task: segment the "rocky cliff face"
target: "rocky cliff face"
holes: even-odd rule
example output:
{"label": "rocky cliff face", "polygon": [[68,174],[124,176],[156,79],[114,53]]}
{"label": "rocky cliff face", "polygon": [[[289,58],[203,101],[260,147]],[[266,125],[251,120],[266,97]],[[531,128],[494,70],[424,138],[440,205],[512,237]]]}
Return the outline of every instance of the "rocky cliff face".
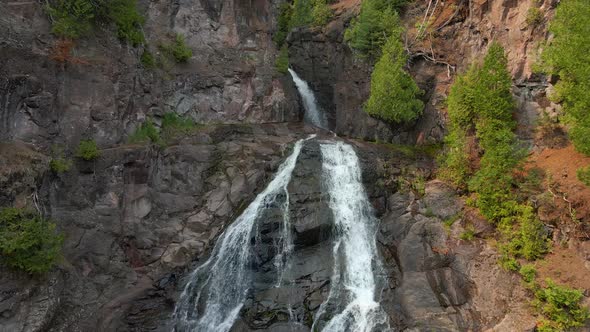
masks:
{"label": "rocky cliff face", "polygon": [[81,331],[144,330],[165,322],[173,305],[166,291],[174,292],[180,272],[195,259],[203,255],[224,227],[254,195],[276,169],[288,144],[305,133],[301,128],[289,128],[283,125],[259,127],[228,126],[202,133],[161,150],[156,150],[143,146],[123,146],[106,150],[97,162],[78,162],[69,173],[59,176],[45,174],[38,192],[40,205],[44,212],[58,222],[59,228],[65,233],[64,259],[59,268],[46,278],[38,279],[3,270],[0,274],[2,294],[6,294],[0,305],[2,331],[34,331],[48,329],[55,331]]}
{"label": "rocky cliff face", "polygon": [[[289,77],[274,73],[275,48],[271,39],[279,1],[200,0],[189,2],[140,1],[141,11],[146,14],[145,35],[153,52],[176,33],[184,34],[195,55],[188,63],[149,71],[139,65],[140,50],[123,45],[109,32],[99,28],[93,36],[78,42],[73,53],[78,62],[58,63],[51,59],[55,42],[47,19],[38,2],[18,1],[0,3],[0,204],[35,207],[54,220],[65,235],[64,260],[47,277],[36,278],[0,268],[0,331],[163,331],[169,327],[170,314],[188,271],[205,259],[217,237],[264,186],[294,141],[316,130],[295,123],[301,119],[297,93]],[[381,222],[377,237],[387,274],[381,301],[393,327],[413,331],[428,330],[521,330],[534,326],[519,303],[523,292],[516,279],[496,266],[496,253],[483,243],[456,240],[470,215],[446,230],[441,224],[462,209],[452,190],[440,182],[427,182],[423,191],[410,184],[428,178],[434,164],[429,156],[408,156],[395,149],[350,140],[361,159],[365,187]],[[545,24],[534,27],[525,24],[529,1],[448,1],[435,11],[435,35],[411,43],[412,61],[410,69],[425,92],[426,114],[416,123],[399,129],[369,117],[361,109],[369,93],[370,63],[357,59],[343,41],[343,32],[360,2],[350,0],[337,5],[336,18],[322,29],[297,29],[288,38],[292,66],[313,88],[336,133],[349,137],[403,143],[441,141],[445,129],[441,104],[454,75],[483,54],[490,40],[498,40],[507,48],[520,105],[521,137],[527,137],[538,106],[551,106],[544,97],[546,84],[530,73],[537,41],[546,39]],[[289,277],[295,287],[278,287],[261,281],[249,297],[235,330],[309,330],[310,320],[329,291],[332,222],[320,176],[321,158],[317,141],[310,141],[304,148],[288,189],[296,251]],[[148,116],[158,120],[165,112],[176,112],[208,126],[163,148],[124,144],[128,135]],[[92,138],[101,146],[102,156],[95,162],[76,161],[71,171],[58,176],[48,171],[49,147],[59,143],[70,154],[81,138]],[[261,246],[256,254],[261,263],[254,271],[262,281],[273,272],[273,248]],[[403,15],[410,32],[425,9],[425,2],[417,2]],[[269,244],[280,221],[271,211],[259,231]],[[556,1],[545,0],[542,7],[549,17]],[[286,307],[287,300],[294,300],[301,305]],[[288,322],[293,315],[301,324]],[[482,232],[488,225],[481,220]]]}
{"label": "rocky cliff face", "polygon": [[[532,128],[539,111],[547,107],[555,108],[546,98],[547,83],[532,73],[532,67],[538,57],[540,44],[548,38],[546,21],[552,16],[556,1],[520,1],[506,0],[494,1],[484,0],[470,1],[454,0],[437,3],[428,8],[428,1],[413,1],[401,16],[406,29],[405,43],[412,59],[409,69],[419,85],[425,92],[423,99],[426,105],[424,114],[416,124],[399,127],[389,125],[366,115],[362,110],[362,105],[368,98],[370,87],[371,60],[358,58],[343,40],[344,31],[359,10],[361,1],[355,0],[334,4],[336,18],[325,27],[297,29],[291,33],[288,40],[290,47],[290,59],[292,66],[317,92],[317,98],[323,109],[330,115],[332,125],[338,134],[365,139],[409,144],[441,141],[444,135],[445,114],[441,113],[446,95],[455,75],[466,70],[471,63],[483,57],[489,44],[495,40],[505,47],[515,84],[514,89],[520,109],[516,112],[520,125],[520,136],[524,139],[532,139]],[[530,8],[538,5],[545,16],[536,24],[527,23],[527,15]],[[423,19],[429,8],[430,25],[426,35],[417,37],[416,27]]]}
{"label": "rocky cliff face", "polygon": [[290,80],[275,75],[273,65],[276,51],[271,39],[277,2],[257,1],[245,3],[238,1],[212,1],[204,0],[191,2],[140,2],[141,12],[145,13],[146,21],[144,30],[149,48],[154,52],[159,52],[157,46],[168,42],[177,33],[183,34],[194,55],[187,64],[169,65],[153,70],[143,69],[138,60],[142,50],[121,44],[107,27],[97,28],[92,36],[77,42],[72,54],[74,61],[59,63],[52,60],[57,41],[50,33],[50,23],[41,3],[20,1],[0,3],[0,43],[2,47],[0,54],[0,102],[2,109],[0,116],[0,140],[18,140],[46,147],[53,143],[75,145],[82,138],[93,138],[103,147],[123,142],[139,123],[147,117],[157,117],[169,111],[190,117],[200,123],[258,123],[299,121],[298,97]]}

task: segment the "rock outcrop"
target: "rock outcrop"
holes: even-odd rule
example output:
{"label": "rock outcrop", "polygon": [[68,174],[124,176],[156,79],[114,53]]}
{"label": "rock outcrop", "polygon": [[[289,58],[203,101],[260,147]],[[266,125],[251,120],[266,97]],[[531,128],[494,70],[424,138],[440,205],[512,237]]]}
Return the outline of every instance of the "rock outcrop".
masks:
{"label": "rock outcrop", "polygon": [[186,64],[173,64],[173,60],[160,68],[144,69],[140,63],[141,48],[133,48],[119,41],[109,26],[98,27],[92,36],[77,41],[71,52],[71,60],[64,62],[55,61],[55,53],[59,40],[50,34],[50,23],[41,3],[20,1],[0,3],[0,140],[18,140],[44,147],[59,143],[71,149],[82,138],[93,138],[102,148],[121,143],[148,116],[157,119],[168,111],[189,117],[200,123],[261,123],[299,121],[300,111],[297,94],[291,81],[286,76],[277,76],[273,64],[276,53],[271,34],[274,28],[278,1],[257,1],[245,3],[233,0],[213,1],[203,0],[190,2],[157,2],[139,1],[140,10],[146,17],[144,29],[147,42],[145,48],[160,56],[159,45],[169,43],[176,34],[183,34],[194,55]]}
{"label": "rock outcrop", "polygon": [[166,321],[172,308],[177,284],[185,268],[205,254],[221,231],[255,195],[276,169],[289,145],[304,134],[303,128],[283,125],[249,126],[230,125],[207,129],[161,150],[143,146],[123,146],[104,150],[96,162],[77,161],[69,172],[58,175],[45,173],[38,193],[40,208],[55,221],[65,236],[64,261],[48,277],[39,279],[4,270],[0,271],[0,293],[5,294],[0,302],[0,326],[7,331],[36,331],[42,329],[56,331],[97,331],[132,330],[145,331]]}

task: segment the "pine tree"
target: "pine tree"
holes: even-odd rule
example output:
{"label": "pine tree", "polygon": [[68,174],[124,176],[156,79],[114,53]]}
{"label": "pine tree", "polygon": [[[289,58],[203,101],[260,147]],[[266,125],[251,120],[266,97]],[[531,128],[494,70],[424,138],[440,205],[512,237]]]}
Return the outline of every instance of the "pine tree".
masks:
{"label": "pine tree", "polygon": [[383,53],[380,59],[375,66],[371,79],[371,89],[370,96],[365,106],[365,110],[368,114],[392,123],[400,123],[413,121],[422,113],[424,106],[423,102],[417,98],[423,93],[418,87],[412,78],[404,69],[407,62],[407,56],[400,39],[399,30],[391,35],[383,48]]}

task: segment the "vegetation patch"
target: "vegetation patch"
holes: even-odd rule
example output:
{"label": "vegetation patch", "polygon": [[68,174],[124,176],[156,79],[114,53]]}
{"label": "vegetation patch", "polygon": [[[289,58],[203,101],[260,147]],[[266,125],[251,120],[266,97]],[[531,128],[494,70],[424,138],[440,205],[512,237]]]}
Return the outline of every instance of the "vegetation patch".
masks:
{"label": "vegetation patch", "polygon": [[284,74],[288,73],[289,66],[289,62],[288,51],[287,45],[283,45],[280,50],[279,54],[275,62],[275,67],[278,72],[282,74]]}
{"label": "vegetation patch", "polygon": [[473,226],[474,225],[468,225],[465,230],[464,230],[460,236],[460,239],[467,241],[472,241],[475,237],[475,230]]}
{"label": "vegetation patch", "polygon": [[590,166],[586,166],[588,167],[583,167],[578,169],[576,173],[577,175],[578,180],[579,180],[585,185],[589,187],[590,187]]}
{"label": "vegetation patch", "polygon": [[142,28],[144,21],[144,17],[138,12],[137,7],[136,0],[118,0],[106,1],[102,0],[98,1],[84,0],[56,0],[49,2],[46,6],[46,10],[52,22],[52,33],[62,38],[71,39],[77,39],[88,35],[94,27],[100,24],[115,24],[118,38],[135,46],[142,44],[145,40],[143,35]]}
{"label": "vegetation patch", "polygon": [[51,160],[49,165],[51,170],[55,173],[62,173],[66,172],[70,170],[72,164],[71,160],[61,157],[56,157]]}
{"label": "vegetation patch", "polygon": [[0,261],[4,264],[10,267],[25,271],[32,274],[41,274],[49,271],[57,262],[61,254],[61,249],[63,242],[63,236],[57,233],[55,224],[43,219],[39,214],[21,209],[13,208],[0,208]]}
{"label": "vegetation patch", "polygon": [[148,119],[138,127],[132,135],[128,139],[128,143],[144,143],[151,142],[156,144],[160,142],[160,137],[158,129],[154,125],[151,119]]}
{"label": "vegetation patch", "polygon": [[191,58],[193,54],[191,49],[186,45],[185,38],[182,34],[177,34],[173,42],[169,44],[161,45],[160,48],[164,53],[170,56],[174,59],[176,63],[185,63]]}
{"label": "vegetation patch", "polygon": [[156,127],[151,119],[149,119],[142,123],[128,139],[128,143],[151,143],[164,146],[173,139],[182,135],[187,135],[202,127],[195,123],[192,119],[178,116],[176,113],[170,112],[163,115],[160,130]]}
{"label": "vegetation patch", "polygon": [[555,16],[548,30],[555,36],[545,48],[541,56],[542,60],[541,68],[544,72],[558,76],[559,80],[555,87],[555,92],[550,96],[553,101],[561,103],[566,115],[565,121],[569,126],[569,136],[575,147],[579,152],[590,155],[590,100],[590,56],[590,7],[587,0],[562,0],[557,8]]}
{"label": "vegetation patch", "polygon": [[140,61],[143,67],[147,69],[152,69],[156,68],[157,64],[155,57],[152,54],[148,49],[145,49],[142,53],[141,58],[140,56]]}
{"label": "vegetation patch", "polygon": [[399,3],[405,3],[405,1],[366,0],[361,3],[361,10],[359,16],[352,20],[350,27],[345,32],[344,37],[349,46],[356,51],[362,56],[366,56],[374,58],[378,57],[381,53],[382,48],[392,34],[399,34],[401,25],[399,21],[399,17],[396,10]]}
{"label": "vegetation patch", "polygon": [[[499,248],[502,255],[501,264],[507,269],[516,271],[520,268],[516,258],[522,257],[530,261],[540,257],[547,251],[548,245],[547,235],[541,222],[536,215],[533,207],[517,200],[513,190],[517,183],[513,173],[524,157],[524,153],[518,147],[514,132],[515,124],[512,115],[514,104],[511,93],[511,78],[507,68],[507,60],[502,47],[496,43],[492,43],[482,64],[475,64],[463,75],[459,76],[451,88],[447,103],[450,122],[449,134],[446,138],[447,156],[442,161],[442,170],[439,175],[461,188],[465,188],[477,195],[474,204],[487,219],[494,222],[501,236]],[[475,135],[477,155],[481,155],[478,164],[473,163],[467,142]]]}
{"label": "vegetation patch", "polygon": [[536,325],[539,332],[556,332],[570,330],[568,329],[584,326],[585,322],[590,318],[590,313],[588,309],[580,304],[584,296],[582,291],[558,285],[550,279],[546,279],[547,287],[533,286],[535,289],[535,298],[533,304],[545,318]]}
{"label": "vegetation patch", "polygon": [[84,160],[89,161],[97,159],[100,155],[100,152],[95,141],[90,139],[86,139],[88,140],[82,140],[79,145],[75,156]]}
{"label": "vegetation patch", "polygon": [[332,10],[328,4],[327,0],[313,0],[312,17],[312,25],[317,26],[323,26],[327,24],[333,15]]}
{"label": "vegetation patch", "polygon": [[273,37],[273,40],[279,49],[282,47],[288,35],[290,28],[290,23],[293,12],[293,8],[290,3],[284,2],[279,9],[279,15],[277,21],[277,30]]}
{"label": "vegetation patch", "polygon": [[543,14],[541,10],[537,7],[531,7],[527,12],[527,14],[526,21],[529,26],[533,26],[533,27],[538,25],[542,22],[543,18]]}

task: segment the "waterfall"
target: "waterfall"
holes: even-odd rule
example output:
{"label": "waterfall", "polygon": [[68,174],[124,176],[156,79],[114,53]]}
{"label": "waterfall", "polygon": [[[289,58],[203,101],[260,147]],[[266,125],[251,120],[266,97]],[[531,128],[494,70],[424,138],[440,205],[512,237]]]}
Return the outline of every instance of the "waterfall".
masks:
{"label": "waterfall", "polygon": [[[284,217],[283,233],[280,252],[275,263],[280,267],[284,265],[285,256],[290,253],[292,245],[288,226],[288,197],[287,186],[289,182],[304,140],[300,140],[295,145],[292,153],[281,165],[275,177],[235,221],[226,230],[217,241],[209,259],[190,274],[189,280],[182,293],[173,314],[173,319],[175,323],[174,331],[182,331],[225,332],[230,330],[242,307],[251,283],[247,269],[251,254],[251,239],[254,227],[264,209],[276,203],[277,196],[287,195],[286,202],[279,203],[279,207],[282,211]],[[277,270],[280,275],[282,270]]]}
{"label": "waterfall", "polygon": [[314,331],[323,325],[322,331],[339,332],[345,331],[358,332],[389,329],[387,316],[377,301],[377,284],[374,270],[381,268],[376,245],[376,234],[377,220],[374,216],[373,210],[361,181],[361,172],[358,159],[352,147],[342,142],[331,142],[320,145],[323,161],[323,177],[330,196],[329,205],[334,215],[335,229],[333,253],[335,262],[328,299],[321,306],[316,316],[312,330]]}
{"label": "waterfall", "polygon": [[299,77],[295,71],[290,68],[288,70],[291,75],[296,86],[302,98],[305,111],[304,116],[305,121],[317,127],[324,129],[328,129],[327,122],[325,116],[318,107],[315,97],[312,91],[307,83]]}

